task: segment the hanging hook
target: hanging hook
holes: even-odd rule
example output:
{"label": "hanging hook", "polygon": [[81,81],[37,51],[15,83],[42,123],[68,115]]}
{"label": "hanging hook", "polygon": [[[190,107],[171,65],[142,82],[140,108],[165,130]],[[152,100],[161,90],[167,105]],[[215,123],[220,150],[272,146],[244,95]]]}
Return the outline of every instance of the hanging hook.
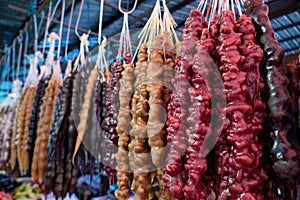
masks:
{"label": "hanging hook", "polygon": [[68,60],[67,58],[68,48],[68,44],[70,31],[72,20],[75,3],[75,0],[72,0],[72,3],[71,8],[69,21],[68,26],[67,34],[66,39],[65,54],[65,59]]}
{"label": "hanging hook", "polygon": [[79,11],[78,16],[75,27],[75,34],[78,35],[76,36],[80,38],[80,35],[78,33],[78,27],[80,20],[83,7],[84,1],[85,0],[82,0],[81,3]]}
{"label": "hanging hook", "polygon": [[60,51],[62,38],[62,34],[63,26],[64,16],[65,4],[65,0],[63,0],[62,3],[62,9],[61,20],[60,25],[59,36],[59,40],[57,54],[57,59],[59,59],[60,55]]}

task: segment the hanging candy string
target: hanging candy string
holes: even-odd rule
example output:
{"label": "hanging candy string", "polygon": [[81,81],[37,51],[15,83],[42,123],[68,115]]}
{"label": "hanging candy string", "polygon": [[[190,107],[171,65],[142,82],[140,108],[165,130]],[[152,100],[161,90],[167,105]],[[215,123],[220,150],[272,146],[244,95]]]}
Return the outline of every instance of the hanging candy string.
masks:
{"label": "hanging candy string", "polygon": [[68,26],[66,39],[65,54],[65,59],[68,60],[67,56],[68,50],[68,46],[70,31],[72,20],[75,3],[75,0],[72,0],[72,3],[71,8],[69,21]]}
{"label": "hanging candy string", "polygon": [[131,54],[132,50],[131,41],[130,36],[128,18],[129,14],[131,14],[135,9],[137,4],[137,0],[135,0],[133,8],[129,11],[124,11],[122,8],[121,4],[122,0],[119,0],[119,2],[118,7],[120,12],[123,13],[124,17],[123,21],[123,25],[120,37],[119,44],[118,56],[122,56],[122,54],[126,52],[130,52]]}
{"label": "hanging candy string", "polygon": [[57,54],[57,59],[59,59],[60,55],[61,44],[62,38],[63,23],[64,19],[65,2],[65,1],[66,0],[63,0],[62,3],[62,9],[61,20],[60,25],[59,36],[59,40]]}
{"label": "hanging candy string", "polygon": [[19,71],[21,60],[22,54],[23,42],[23,38],[21,34],[20,33],[20,37],[17,39],[19,39],[18,43],[19,41],[19,46],[18,59],[17,66],[16,75],[16,79],[18,79],[19,75]]}

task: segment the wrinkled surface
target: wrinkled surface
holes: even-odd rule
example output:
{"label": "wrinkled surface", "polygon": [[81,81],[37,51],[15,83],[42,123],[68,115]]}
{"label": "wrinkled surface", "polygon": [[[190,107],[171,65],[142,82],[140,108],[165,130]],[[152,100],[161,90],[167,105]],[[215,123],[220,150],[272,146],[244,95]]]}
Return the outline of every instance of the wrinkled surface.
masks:
{"label": "wrinkled surface", "polygon": [[[268,15],[268,7],[263,0],[256,0],[252,1],[248,0],[245,3],[245,10],[247,15],[253,19],[257,27],[258,38],[261,47],[264,51],[265,55],[261,67],[266,87],[265,95],[267,99],[268,114],[267,121],[264,128],[266,135],[265,141],[272,141],[272,144],[267,144],[265,152],[265,159],[270,163],[272,170],[269,170],[270,174],[270,177],[274,177],[273,170],[279,179],[286,181],[287,185],[287,191],[281,192],[288,198],[295,196],[295,178],[297,174],[299,174],[300,167],[296,149],[289,139],[289,136],[296,130],[293,122],[293,118],[290,114],[291,102],[291,97],[288,88],[287,68],[282,63],[284,52],[280,45],[276,39]],[[273,182],[273,186],[270,190],[274,189],[274,193],[277,193],[277,185],[280,183],[270,178],[269,182]]]}

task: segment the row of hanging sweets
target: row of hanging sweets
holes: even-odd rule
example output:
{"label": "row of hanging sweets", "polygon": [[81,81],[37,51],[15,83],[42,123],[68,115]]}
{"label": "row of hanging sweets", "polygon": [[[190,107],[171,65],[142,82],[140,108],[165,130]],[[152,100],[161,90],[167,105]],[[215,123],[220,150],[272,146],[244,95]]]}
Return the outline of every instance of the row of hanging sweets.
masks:
{"label": "row of hanging sweets", "polygon": [[[57,198],[74,193],[78,175],[106,172],[113,184],[116,177],[118,188],[114,195],[119,199],[128,199],[132,189],[135,199],[190,199],[194,200],[207,199],[241,199],[246,200],[275,199],[296,199],[296,183],[300,168],[298,156],[299,150],[298,122],[299,72],[296,61],[286,67],[282,62],[284,53],[276,39],[268,17],[268,8],[263,0],[246,0],[244,4],[245,14],[241,11],[242,1],[201,1],[197,10],[192,10],[186,20],[181,43],[178,39],[174,29],[176,25],[164,1],[162,2],[163,16],[161,10],[161,2],[157,0],[152,14],[140,34],[140,42],[133,56],[128,25],[128,12],[122,11],[120,0],[119,7],[124,16],[124,21],[117,58],[109,68],[105,59],[105,51],[106,39],[101,41],[101,27],[103,7],[103,0],[100,4],[99,43],[97,63],[93,64],[89,55],[87,33],[81,36],[80,52],[74,63],[69,60],[63,80],[58,60],[53,59],[55,40],[59,38],[56,34],[49,34],[50,49],[45,66],[40,68],[40,74],[37,79],[36,56],[32,61],[25,86],[15,104],[2,108],[0,137],[1,167],[9,173],[19,170],[21,174],[27,174],[45,184],[47,192],[53,191]],[[20,85],[16,84],[15,92]]]}

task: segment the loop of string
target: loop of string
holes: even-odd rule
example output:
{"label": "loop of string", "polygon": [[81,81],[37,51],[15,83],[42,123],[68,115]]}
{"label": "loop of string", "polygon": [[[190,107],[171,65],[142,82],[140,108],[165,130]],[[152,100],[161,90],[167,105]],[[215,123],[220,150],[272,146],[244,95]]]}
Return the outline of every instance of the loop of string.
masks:
{"label": "loop of string", "polygon": [[60,25],[59,36],[59,40],[57,54],[57,59],[59,59],[60,55],[61,44],[62,38],[63,23],[64,19],[65,2],[65,0],[62,0],[62,9],[61,20]]}
{"label": "loop of string", "polygon": [[80,38],[80,36],[78,32],[78,27],[80,20],[81,16],[84,3],[84,0],[82,0],[81,3],[80,8],[78,14],[78,16],[75,27],[75,34],[78,35],[76,36]]}
{"label": "loop of string", "polygon": [[16,81],[19,77],[19,70],[21,61],[22,53],[23,43],[23,39],[22,35],[20,35],[19,40],[19,45],[18,60],[17,64],[16,77]]}
{"label": "loop of string", "polygon": [[66,39],[65,54],[65,59],[68,60],[67,58],[68,48],[68,44],[70,31],[72,20],[75,3],[75,0],[72,0],[72,3],[71,8],[69,21],[68,26],[67,34]]}
{"label": "loop of string", "polygon": [[132,9],[127,11],[124,11],[122,8],[121,4],[122,0],[119,0],[119,2],[118,7],[120,12],[123,13],[124,17],[123,21],[123,25],[120,37],[119,44],[118,57],[122,56],[123,53],[132,53],[131,39],[130,36],[128,19],[129,14],[133,12],[135,9],[137,4],[137,0],[134,1],[134,4]]}
{"label": "loop of string", "polygon": [[132,13],[136,8],[137,4],[137,0],[135,0],[133,7],[130,11],[124,11],[122,8],[121,4],[122,0],[119,0],[119,2],[118,6],[119,10],[122,14],[126,14],[127,12],[128,15]]}

